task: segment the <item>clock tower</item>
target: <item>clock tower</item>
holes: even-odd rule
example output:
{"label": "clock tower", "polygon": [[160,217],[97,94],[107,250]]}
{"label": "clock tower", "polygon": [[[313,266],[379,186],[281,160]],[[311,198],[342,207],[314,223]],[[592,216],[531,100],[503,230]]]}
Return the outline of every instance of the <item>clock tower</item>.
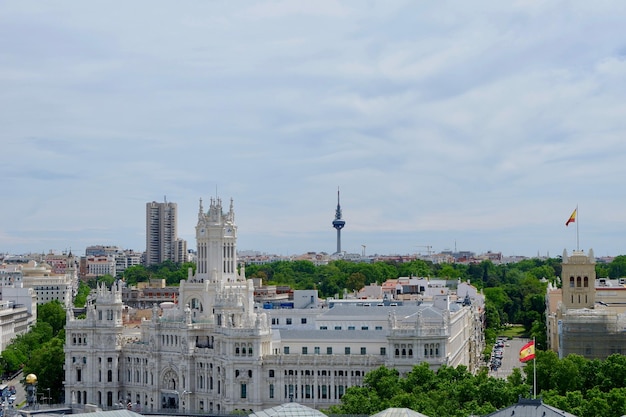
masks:
{"label": "clock tower", "polygon": [[237,268],[236,247],[237,227],[235,223],[232,198],[228,212],[223,211],[221,198],[211,198],[209,210],[205,213],[200,199],[198,218],[196,229],[197,251],[197,265],[196,278],[206,281],[219,280],[226,282],[234,282],[238,279]]}

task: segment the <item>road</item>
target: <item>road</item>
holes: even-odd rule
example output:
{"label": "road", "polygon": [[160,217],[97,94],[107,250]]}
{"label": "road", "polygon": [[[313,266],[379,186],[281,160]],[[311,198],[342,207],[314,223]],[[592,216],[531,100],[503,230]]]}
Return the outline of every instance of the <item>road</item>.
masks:
{"label": "road", "polygon": [[503,353],[502,364],[500,368],[496,371],[490,371],[488,375],[500,378],[506,378],[512,374],[514,368],[523,368],[525,364],[519,361],[519,353],[521,349],[530,339],[514,338],[515,339],[505,341],[505,345]]}

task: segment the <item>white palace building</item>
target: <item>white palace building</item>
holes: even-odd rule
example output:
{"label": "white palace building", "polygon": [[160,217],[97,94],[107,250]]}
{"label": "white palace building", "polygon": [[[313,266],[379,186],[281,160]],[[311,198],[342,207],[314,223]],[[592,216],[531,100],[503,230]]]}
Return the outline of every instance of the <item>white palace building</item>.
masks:
{"label": "white palace building", "polygon": [[211,199],[209,210],[205,213],[201,201],[196,229],[197,245],[197,272],[181,282],[177,302],[155,305],[141,324],[124,324],[125,307],[122,302],[122,287],[115,283],[112,288],[100,287],[87,305],[86,317],[80,320],[68,313],[65,350],[65,398],[68,405],[94,404],[104,409],[124,406],[140,412],[163,411],[210,413],[253,412],[293,401],[318,409],[338,404],[348,387],[362,385],[366,373],[381,366],[392,367],[404,374],[425,361],[433,368],[464,365],[472,371],[478,370],[484,345],[483,332],[484,304],[478,295],[459,294],[457,299],[446,291],[427,300],[392,303],[338,303],[331,308],[318,306],[314,303],[299,309],[265,309],[254,302],[253,280],[245,278],[245,266],[238,266],[236,253],[237,229],[232,202],[228,211],[223,211],[221,199]]}

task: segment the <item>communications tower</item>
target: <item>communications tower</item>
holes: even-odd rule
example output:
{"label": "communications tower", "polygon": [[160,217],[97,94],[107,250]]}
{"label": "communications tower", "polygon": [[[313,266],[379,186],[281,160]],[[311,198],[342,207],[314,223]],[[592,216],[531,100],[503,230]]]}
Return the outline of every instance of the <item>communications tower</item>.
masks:
{"label": "communications tower", "polygon": [[338,202],[336,210],[335,218],[332,223],[333,228],[337,229],[337,248],[336,252],[337,254],[341,253],[341,229],[345,226],[345,222],[342,218],[342,214],[340,204],[340,193],[338,188]]}

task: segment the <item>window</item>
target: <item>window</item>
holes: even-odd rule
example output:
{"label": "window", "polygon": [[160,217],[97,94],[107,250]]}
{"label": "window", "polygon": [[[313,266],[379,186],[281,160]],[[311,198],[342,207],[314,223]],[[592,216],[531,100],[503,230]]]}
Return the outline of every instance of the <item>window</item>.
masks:
{"label": "window", "polygon": [[275,377],[275,371],[273,370],[269,370],[269,377],[271,378]]}
{"label": "window", "polygon": [[112,370],[108,370],[107,375],[107,382],[111,382],[113,381],[112,376]]}
{"label": "window", "polygon": [[308,354],[308,347],[302,347],[302,354]]}
{"label": "window", "polygon": [[347,355],[351,354],[350,353],[350,347],[345,347],[344,349],[344,353]]}
{"label": "window", "polygon": [[333,353],[332,351],[332,347],[327,347],[326,352],[327,354],[331,354]]}
{"label": "window", "polygon": [[283,349],[284,354],[289,354],[289,347],[287,346],[286,345]]}
{"label": "window", "polygon": [[286,324],[288,325],[292,325],[292,318],[286,318]]}
{"label": "window", "polygon": [[241,384],[240,397],[243,398],[247,398],[247,385],[244,383]]}
{"label": "window", "polygon": [[320,330],[326,330],[329,328],[326,326],[320,326]]}
{"label": "window", "polygon": [[314,354],[320,354],[320,347],[316,346],[318,347],[314,347]]}
{"label": "window", "polygon": [[360,354],[362,355],[366,355],[366,347],[361,347],[360,350]]}
{"label": "window", "polygon": [[301,318],[301,324],[306,324],[307,322],[307,318]]}
{"label": "window", "polygon": [[384,355],[382,356],[386,355],[386,347],[381,347],[380,350],[380,355]]}
{"label": "window", "polygon": [[355,326],[348,326],[348,330],[355,330]]}
{"label": "window", "polygon": [[336,330],[340,330],[343,328],[340,326],[335,326],[334,329]]}
{"label": "window", "polygon": [[361,326],[361,330],[368,330],[368,326]]}
{"label": "window", "polygon": [[270,384],[269,387],[269,398],[272,399],[274,398],[274,384]]}
{"label": "window", "polygon": [[77,382],[81,382],[82,378],[82,371],[81,369],[77,369],[76,372],[76,378]]}

